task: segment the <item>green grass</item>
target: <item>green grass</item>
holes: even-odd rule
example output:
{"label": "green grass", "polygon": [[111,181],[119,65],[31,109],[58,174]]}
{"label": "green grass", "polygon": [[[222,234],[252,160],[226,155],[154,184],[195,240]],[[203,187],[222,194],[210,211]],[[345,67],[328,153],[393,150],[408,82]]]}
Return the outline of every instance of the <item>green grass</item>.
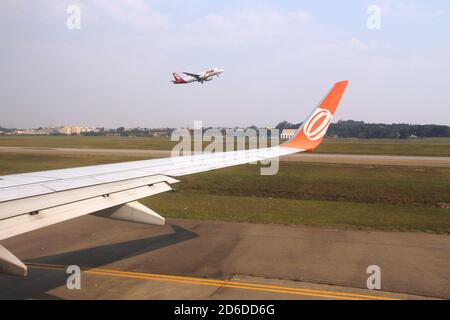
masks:
{"label": "green grass", "polygon": [[273,199],[253,197],[204,195],[196,194],[187,196],[181,192],[173,192],[157,195],[150,198],[144,199],[143,203],[149,206],[164,216],[174,218],[185,218],[207,220],[216,220],[236,222],[301,225],[327,227],[339,227],[357,229],[404,231],[415,231],[441,233],[450,233],[450,213],[444,209],[397,206],[378,204],[368,204],[348,202],[322,201],[311,201],[284,199]]}
{"label": "green grass", "polygon": [[[387,155],[411,155],[434,156],[450,156],[450,138],[430,138],[428,139],[413,139],[409,140],[389,139],[326,139],[315,151],[321,153],[358,154]],[[169,138],[159,137],[110,137],[102,136],[98,137],[72,136],[0,136],[0,146],[33,147],[56,148],[79,148],[112,149],[171,150],[177,142],[172,142]]]}
{"label": "green grass", "polygon": [[136,157],[101,155],[71,155],[63,155],[65,154],[58,155],[42,154],[0,153],[0,175],[12,174],[46,170],[67,168],[91,165],[95,165],[144,159],[148,159],[148,157]]}
{"label": "green grass", "polygon": [[343,201],[365,203],[377,203],[399,205],[410,205],[426,207],[438,207],[440,203],[450,203],[450,168],[429,167],[425,168],[411,167],[369,166],[338,164],[321,164],[281,162],[278,174],[271,176],[261,176],[257,165],[245,165],[182,177],[182,183],[176,186],[182,193],[242,196],[250,196],[262,198],[279,198],[303,200]]}
{"label": "green grass", "polygon": [[[142,200],[143,202],[167,217],[221,220],[227,221],[309,225],[363,229],[421,231],[441,233],[450,233],[450,210],[440,208],[440,204],[450,203],[450,168],[438,168],[402,167],[298,163],[282,162],[279,173],[274,176],[261,176],[257,165],[246,165],[182,177],[180,183],[173,185],[175,192],[168,192]],[[0,175],[32,171],[144,159],[134,156],[86,155],[22,154],[0,153]]]}
{"label": "green grass", "polygon": [[165,137],[152,137],[148,138],[144,137],[121,137],[99,136],[0,136],[0,146],[31,147],[58,148],[78,148],[101,149],[137,149],[160,150],[171,150],[176,143]]}
{"label": "green grass", "polygon": [[321,153],[355,154],[382,155],[436,156],[450,156],[450,138],[436,138],[414,139],[403,140],[401,139],[356,139],[352,138],[346,139],[339,139],[327,139],[314,151]]}

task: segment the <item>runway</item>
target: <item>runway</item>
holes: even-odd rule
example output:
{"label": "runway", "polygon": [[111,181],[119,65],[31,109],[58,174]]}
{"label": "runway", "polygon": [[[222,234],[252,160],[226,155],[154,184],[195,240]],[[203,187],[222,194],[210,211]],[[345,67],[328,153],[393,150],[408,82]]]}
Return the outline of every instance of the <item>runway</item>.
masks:
{"label": "runway", "polygon": [[[26,279],[0,275],[0,299],[260,299],[387,299],[450,298],[450,277],[448,273],[448,262],[450,258],[450,235],[343,230],[293,226],[269,225],[173,219],[169,219],[166,226],[160,227],[113,220],[90,215],[6,240],[1,243],[29,265],[29,274]],[[67,275],[65,271],[68,265],[78,265],[83,269],[80,290],[69,290],[66,286]],[[381,269],[381,291],[366,290],[367,270],[368,265],[378,265]]]}
{"label": "runway", "polygon": [[[436,157],[414,156],[398,156],[376,155],[361,155],[339,154],[301,153],[299,154],[289,155],[281,158],[282,161],[299,162],[326,163],[356,164],[371,165],[390,165],[413,166],[446,167],[450,167],[450,157]],[[52,148],[30,147],[8,147],[0,146],[0,153],[57,154],[81,154],[104,155],[141,156],[147,156],[151,158],[171,157],[171,151],[163,150],[147,150],[125,149],[95,149],[73,148]]]}

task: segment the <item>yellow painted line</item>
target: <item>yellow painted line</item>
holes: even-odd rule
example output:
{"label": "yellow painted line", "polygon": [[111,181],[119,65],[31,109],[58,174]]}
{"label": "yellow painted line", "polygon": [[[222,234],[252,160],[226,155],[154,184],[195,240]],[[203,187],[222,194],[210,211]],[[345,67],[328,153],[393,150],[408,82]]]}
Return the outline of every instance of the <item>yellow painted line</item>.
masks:
{"label": "yellow painted line", "polygon": [[95,270],[93,271],[105,272],[119,276],[123,275],[126,276],[135,276],[150,277],[155,280],[172,281],[181,280],[184,282],[200,282],[203,284],[207,283],[215,286],[234,285],[244,286],[249,289],[257,288],[290,291],[293,295],[296,292],[306,293],[323,294],[329,295],[347,297],[365,299],[387,299],[387,298],[375,296],[331,291],[324,291],[312,289],[298,288],[286,287],[284,286],[268,285],[227,280],[220,280],[197,278],[182,276],[178,276],[154,274],[120,271],[108,269],[89,269],[89,271]]}
{"label": "yellow painted line", "polygon": [[[108,276],[124,277],[124,278],[174,282],[188,284],[204,285],[209,286],[233,288],[267,292],[282,293],[298,295],[320,297],[337,299],[358,300],[397,300],[392,298],[387,297],[330,291],[325,291],[312,289],[296,288],[274,285],[267,285],[234,281],[226,280],[220,280],[197,278],[185,276],[178,276],[157,274],[134,272],[130,272],[117,270],[97,268],[81,268],[83,273],[90,274]],[[32,263],[26,264],[32,268],[37,268],[59,270],[66,270],[67,266],[54,264]]]}
{"label": "yellow painted line", "polygon": [[[219,287],[242,289],[257,291],[280,293],[319,297],[325,298],[340,299],[357,300],[361,300],[361,298],[345,297],[335,296],[331,294],[321,294],[297,291],[257,288],[250,287],[245,285],[240,285],[240,283],[233,284],[233,282],[223,283],[218,283],[206,282],[201,279],[199,281],[178,279],[166,279],[161,277],[157,277],[149,275],[133,275],[126,273],[110,272],[100,271],[96,269],[83,270],[83,272],[87,274],[98,275],[111,276],[122,277],[130,279],[139,279],[159,281],[166,281],[187,284],[201,285]],[[65,270],[65,268],[49,266],[37,266],[29,265],[30,267],[34,267],[47,269],[60,270]]]}

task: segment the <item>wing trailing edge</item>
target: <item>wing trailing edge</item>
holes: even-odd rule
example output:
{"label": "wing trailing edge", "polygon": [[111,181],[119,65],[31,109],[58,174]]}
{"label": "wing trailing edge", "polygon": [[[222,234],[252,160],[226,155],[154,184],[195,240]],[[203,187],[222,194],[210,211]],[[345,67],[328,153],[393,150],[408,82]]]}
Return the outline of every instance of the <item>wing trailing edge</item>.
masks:
{"label": "wing trailing edge", "polygon": [[94,197],[81,200],[37,211],[31,214],[24,214],[7,219],[0,220],[0,240],[2,240],[54,224],[92,213],[128,203],[150,196],[160,193],[173,190],[166,182],[160,182],[152,185],[145,185],[131,189],[108,193]]}

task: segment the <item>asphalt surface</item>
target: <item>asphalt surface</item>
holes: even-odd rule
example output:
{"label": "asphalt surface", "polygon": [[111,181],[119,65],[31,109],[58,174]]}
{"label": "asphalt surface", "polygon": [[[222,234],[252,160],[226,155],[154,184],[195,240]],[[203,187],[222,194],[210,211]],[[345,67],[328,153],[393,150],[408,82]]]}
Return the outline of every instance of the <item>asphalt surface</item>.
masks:
{"label": "asphalt surface", "polygon": [[[113,220],[90,215],[2,241],[3,245],[28,264],[30,273],[26,279],[0,275],[0,299],[248,299],[378,299],[389,298],[412,299],[423,297],[450,298],[450,236],[418,233],[341,230],[306,227],[169,219],[167,225],[162,227]],[[65,272],[67,265],[77,265],[86,269],[82,274],[80,290],[69,290],[66,286],[67,276]],[[370,264],[381,267],[381,291],[366,290],[367,268]]]}
{"label": "asphalt surface", "polygon": [[[373,165],[391,165],[414,166],[450,167],[450,157],[436,157],[414,156],[398,156],[376,155],[358,155],[336,154],[304,153],[289,155],[281,158],[282,161],[303,162],[326,163],[358,164]],[[8,147],[0,146],[0,153],[23,153],[56,154],[82,154],[105,155],[142,156],[147,156],[150,158],[157,158],[170,157],[172,151],[162,150],[147,150],[125,149],[95,149],[73,148],[56,148],[34,147]]]}

